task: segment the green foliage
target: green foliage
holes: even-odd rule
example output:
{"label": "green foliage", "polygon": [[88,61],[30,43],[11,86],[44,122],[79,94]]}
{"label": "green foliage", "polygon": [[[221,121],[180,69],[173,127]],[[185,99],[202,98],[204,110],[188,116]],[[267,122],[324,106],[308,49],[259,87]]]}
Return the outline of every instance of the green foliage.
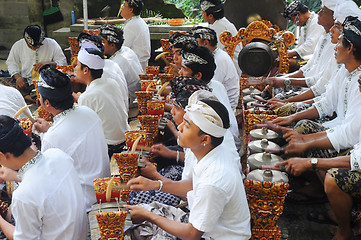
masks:
{"label": "green foliage", "polygon": [[175,0],[168,0],[168,2],[175,4],[176,7],[182,10],[187,17],[191,18],[200,19],[198,20],[202,19],[200,7],[200,1],[198,0],[181,0],[183,1]]}

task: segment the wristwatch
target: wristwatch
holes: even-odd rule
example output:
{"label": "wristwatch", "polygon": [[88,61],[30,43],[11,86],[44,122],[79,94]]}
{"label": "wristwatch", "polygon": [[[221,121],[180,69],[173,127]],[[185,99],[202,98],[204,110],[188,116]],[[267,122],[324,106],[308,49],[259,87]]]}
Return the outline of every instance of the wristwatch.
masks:
{"label": "wristwatch", "polygon": [[287,77],[284,81],[285,88],[286,87],[288,86],[291,85],[291,80],[288,78]]}
{"label": "wristwatch", "polygon": [[311,158],[311,162],[313,170],[316,170],[316,167],[318,163],[318,159],[316,158]]}

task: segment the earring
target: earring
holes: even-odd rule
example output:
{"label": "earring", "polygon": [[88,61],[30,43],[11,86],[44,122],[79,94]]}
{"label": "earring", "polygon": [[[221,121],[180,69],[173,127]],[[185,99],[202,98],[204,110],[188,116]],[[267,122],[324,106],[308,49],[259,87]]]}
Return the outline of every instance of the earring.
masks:
{"label": "earring", "polygon": [[206,143],[204,143],[203,145],[205,148],[206,144]]}

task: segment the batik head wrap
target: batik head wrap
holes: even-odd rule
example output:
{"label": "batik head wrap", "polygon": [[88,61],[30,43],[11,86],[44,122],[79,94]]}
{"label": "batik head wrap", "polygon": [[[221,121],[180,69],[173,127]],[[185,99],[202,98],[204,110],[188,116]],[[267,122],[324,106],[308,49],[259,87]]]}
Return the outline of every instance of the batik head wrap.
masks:
{"label": "batik head wrap", "polygon": [[201,3],[201,10],[204,11],[208,14],[216,13],[220,11],[224,8],[224,5],[222,1],[220,0],[201,0],[200,5]]}
{"label": "batik head wrap", "polygon": [[357,18],[361,19],[361,11],[357,5],[354,1],[345,1],[345,2],[338,4],[335,9],[334,13],[334,17],[338,22],[343,23],[348,16],[359,17]]}
{"label": "batik head wrap", "polygon": [[191,49],[183,47],[182,50],[182,64],[191,69],[194,75],[195,74],[199,72],[202,73],[202,81],[204,81],[207,83],[213,78],[216,67],[213,55],[212,52],[206,47],[202,46],[200,47],[196,47]]}
{"label": "batik head wrap", "polygon": [[201,81],[198,80],[193,77],[178,77],[171,81],[170,80],[172,91],[170,94],[170,99],[172,99],[177,105],[183,109],[188,105],[188,100],[191,95],[195,92],[199,90],[211,91],[211,90],[206,84]]}
{"label": "batik head wrap", "polygon": [[122,29],[111,24],[104,24],[100,29],[100,35],[110,43],[116,43],[114,44],[123,43],[124,40],[123,35],[123,31]]}
{"label": "batik head wrap", "polygon": [[291,3],[285,8],[283,15],[285,18],[290,19],[292,18],[290,17],[295,17],[297,15],[297,11],[299,11],[304,5],[299,1],[295,1]]}
{"label": "batik head wrap", "polygon": [[[80,33],[77,39],[79,43],[79,46],[82,47],[84,43],[85,43],[89,42],[93,44],[102,52],[104,52],[104,48],[101,37],[99,36],[91,35],[87,33]],[[89,48],[88,46],[87,48]]]}
{"label": "batik head wrap", "polygon": [[212,29],[207,27],[197,26],[199,27],[192,28],[190,31],[190,32],[196,39],[199,38],[203,40],[207,40],[212,41],[217,40],[217,36],[216,32]]}
{"label": "batik head wrap", "polygon": [[65,74],[56,69],[54,66],[47,64],[40,68],[39,71],[40,75],[38,83],[38,90],[41,96],[44,98],[55,101],[60,101],[65,100],[72,96],[73,91],[71,83],[69,77]]}
{"label": "batik head wrap", "polygon": [[45,34],[39,25],[29,25],[31,26],[27,26],[24,31],[24,35],[23,36],[27,44],[32,47],[36,47],[42,45],[42,43],[45,38]]}
{"label": "batik head wrap", "polygon": [[187,45],[187,48],[191,48],[199,46],[198,45],[198,43],[194,36],[187,34],[182,34],[178,32],[176,32],[172,34],[169,39],[169,44],[170,42],[171,47],[176,48],[183,48],[183,46]]}
{"label": "batik head wrap", "polygon": [[357,17],[353,17],[349,16],[348,18],[347,16],[343,24],[342,34],[344,38],[345,38],[350,42],[356,47],[357,51],[361,51],[361,22]]}

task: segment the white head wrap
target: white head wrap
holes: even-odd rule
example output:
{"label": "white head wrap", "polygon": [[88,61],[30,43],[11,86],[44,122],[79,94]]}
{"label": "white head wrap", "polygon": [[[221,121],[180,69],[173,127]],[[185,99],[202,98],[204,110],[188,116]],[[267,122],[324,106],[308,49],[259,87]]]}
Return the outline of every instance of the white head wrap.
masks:
{"label": "white head wrap", "polygon": [[336,6],[341,3],[345,1],[343,0],[322,0],[322,7],[324,6],[333,11],[335,11]]}
{"label": "white head wrap", "polygon": [[347,1],[346,1],[337,5],[334,12],[334,18],[339,22],[342,24],[347,16],[359,17],[357,18],[361,19],[361,10],[354,1],[350,0],[349,0]]}
{"label": "white head wrap", "polygon": [[93,43],[89,42],[84,42],[78,54],[78,61],[92,69],[97,70],[103,69],[105,61],[100,56],[88,53],[86,50],[86,49],[93,48],[99,50]]}
{"label": "white head wrap", "polygon": [[199,90],[191,95],[188,101],[188,105],[185,109],[186,112],[191,121],[196,125],[204,132],[210,135],[218,138],[224,136],[227,130],[223,127],[223,123],[221,118],[216,112],[213,108],[208,105],[200,100],[198,99],[208,96],[216,100],[217,99],[213,94],[208,91],[203,90]]}

